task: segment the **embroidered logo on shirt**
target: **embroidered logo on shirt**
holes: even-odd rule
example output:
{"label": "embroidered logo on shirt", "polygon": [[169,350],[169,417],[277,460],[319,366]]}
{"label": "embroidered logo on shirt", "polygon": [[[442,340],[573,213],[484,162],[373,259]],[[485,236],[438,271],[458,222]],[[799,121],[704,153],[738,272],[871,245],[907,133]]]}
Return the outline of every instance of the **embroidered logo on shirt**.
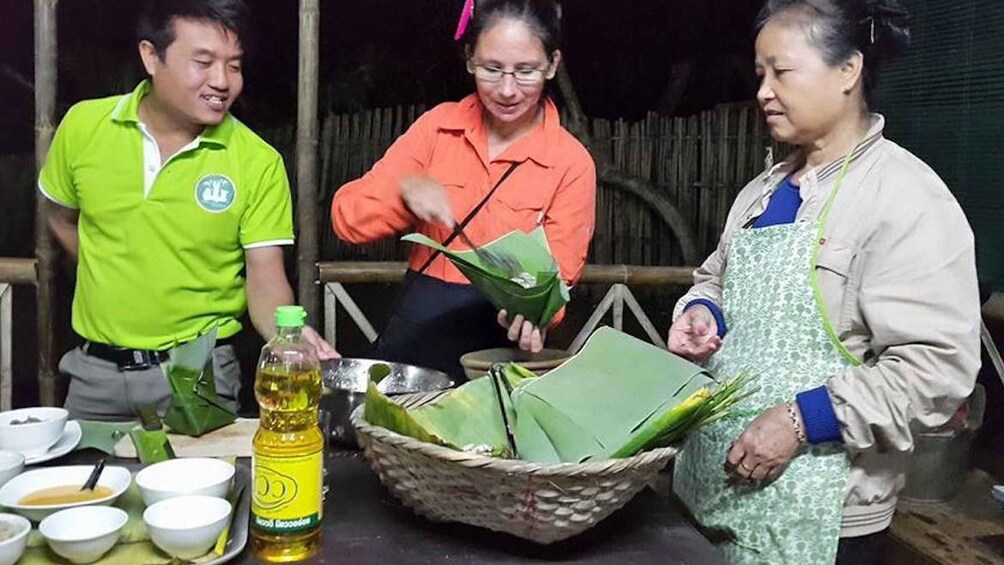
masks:
{"label": "embroidered logo on shirt", "polygon": [[200,207],[209,212],[216,213],[222,212],[230,208],[236,197],[236,188],[232,181],[226,176],[218,174],[212,174],[204,176],[197,181],[195,189],[195,198]]}

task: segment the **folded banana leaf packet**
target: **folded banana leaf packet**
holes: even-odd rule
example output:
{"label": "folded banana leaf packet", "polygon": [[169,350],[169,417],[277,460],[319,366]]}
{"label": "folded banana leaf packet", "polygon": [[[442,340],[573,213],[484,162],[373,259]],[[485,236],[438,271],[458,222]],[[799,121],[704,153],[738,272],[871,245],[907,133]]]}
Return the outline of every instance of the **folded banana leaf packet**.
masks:
{"label": "folded banana leaf packet", "polygon": [[439,243],[420,233],[414,233],[404,236],[401,240],[423,245],[441,251],[469,280],[473,286],[483,292],[490,302],[499,309],[505,309],[512,315],[519,314],[539,327],[544,327],[569,300],[569,288],[559,275],[558,266],[550,251],[543,228],[539,227],[530,233],[515,230],[481,247],[487,251],[510,256],[518,262],[522,271],[518,277],[513,277],[493,266],[482,262],[473,250],[458,251],[445,248]]}
{"label": "folded banana leaf packet", "polygon": [[[692,430],[726,415],[729,408],[753,392],[746,387],[753,378],[746,372],[726,382],[717,382],[706,370],[666,350],[607,327],[596,330],[579,353],[541,378],[514,364],[507,365],[501,374],[505,381],[497,387],[489,377],[473,380],[437,401],[411,411],[396,405],[372,387],[366,399],[366,421],[418,439],[458,449],[546,464],[629,457],[647,449],[677,444]],[[515,449],[511,449],[508,435],[513,436]],[[499,396],[502,388],[512,391]]]}
{"label": "folded banana leaf packet", "polygon": [[216,341],[216,329],[170,350],[169,359],[160,365],[173,393],[170,404],[162,420],[173,432],[196,437],[234,422],[237,415],[221,403],[216,393],[212,356]]}

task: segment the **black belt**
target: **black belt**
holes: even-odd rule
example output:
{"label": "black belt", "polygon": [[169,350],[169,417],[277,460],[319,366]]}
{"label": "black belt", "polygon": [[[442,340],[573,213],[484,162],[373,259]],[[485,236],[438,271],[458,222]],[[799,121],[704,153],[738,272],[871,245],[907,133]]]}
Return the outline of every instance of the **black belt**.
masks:
{"label": "black belt", "polygon": [[[169,350],[144,350],[124,348],[101,343],[86,341],[83,346],[83,351],[88,355],[116,364],[120,370],[127,371],[145,370],[158,365],[169,358]],[[216,340],[216,347],[224,346],[233,344],[233,337]]]}

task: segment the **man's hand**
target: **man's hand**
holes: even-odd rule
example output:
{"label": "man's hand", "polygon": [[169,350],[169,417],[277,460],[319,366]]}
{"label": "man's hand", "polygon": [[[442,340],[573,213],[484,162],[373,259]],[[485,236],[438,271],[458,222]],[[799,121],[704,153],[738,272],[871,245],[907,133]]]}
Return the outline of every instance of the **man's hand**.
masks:
{"label": "man's hand", "polygon": [[500,326],[507,329],[507,336],[510,341],[517,342],[520,349],[536,353],[542,350],[546,336],[546,328],[542,329],[535,326],[529,321],[524,319],[522,315],[517,314],[513,320],[509,320],[507,311],[503,309],[498,312],[497,320]]}
{"label": "man's hand", "polygon": [[342,357],[338,352],[319,335],[317,331],[310,326],[304,326],[302,330],[302,334],[305,340],[315,348],[318,359],[322,361],[336,359]]}
{"label": "man's hand", "polygon": [[[275,311],[278,306],[294,304],[293,293],[285,274],[282,249],[276,245],[245,250],[246,278],[246,290],[249,314],[253,324],[263,338],[267,341],[275,335]],[[311,326],[305,326],[302,332],[304,337],[315,349],[319,360],[337,359],[340,355]]]}
{"label": "man's hand", "polygon": [[426,176],[416,175],[403,179],[401,187],[401,196],[407,208],[419,219],[426,222],[435,222],[451,228],[454,226],[453,214],[449,199],[445,189],[440,183]]}
{"label": "man's hand", "polygon": [[697,363],[704,363],[716,352],[721,348],[722,340],[717,334],[718,330],[717,323],[709,308],[699,304],[685,310],[670,328],[668,335],[668,348],[671,352]]}
{"label": "man's hand", "polygon": [[754,420],[732,445],[726,460],[726,468],[741,478],[758,482],[777,478],[784,470],[798,450],[800,444],[786,406],[782,404],[769,409]]}

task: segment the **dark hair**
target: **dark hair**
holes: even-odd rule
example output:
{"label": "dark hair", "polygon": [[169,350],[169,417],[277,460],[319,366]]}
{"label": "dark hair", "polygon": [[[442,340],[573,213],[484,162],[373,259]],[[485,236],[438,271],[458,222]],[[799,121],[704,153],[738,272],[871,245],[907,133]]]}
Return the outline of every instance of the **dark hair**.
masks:
{"label": "dark hair", "polygon": [[250,42],[251,28],[249,11],[243,0],[147,0],[139,18],[137,26],[137,37],[139,41],[146,40],[152,43],[159,57],[163,59],[167,49],[175,39],[174,18],[189,19],[218,25],[235,35],[245,52]]}
{"label": "dark hair", "polygon": [[824,60],[831,66],[836,66],[844,62],[857,50],[863,54],[863,83],[866,100],[870,102],[877,84],[878,71],[883,64],[897,55],[908,46],[910,38],[909,15],[897,0],[767,0],[757,17],[756,28],[758,32],[772,19],[781,14],[803,17],[805,24],[805,31],[809,41],[820,49]]}
{"label": "dark hair", "polygon": [[554,0],[482,0],[475,3],[474,15],[464,35],[464,44],[473,49],[481,34],[501,19],[513,19],[525,23],[543,44],[546,55],[550,58],[553,52],[560,47],[560,9]]}

